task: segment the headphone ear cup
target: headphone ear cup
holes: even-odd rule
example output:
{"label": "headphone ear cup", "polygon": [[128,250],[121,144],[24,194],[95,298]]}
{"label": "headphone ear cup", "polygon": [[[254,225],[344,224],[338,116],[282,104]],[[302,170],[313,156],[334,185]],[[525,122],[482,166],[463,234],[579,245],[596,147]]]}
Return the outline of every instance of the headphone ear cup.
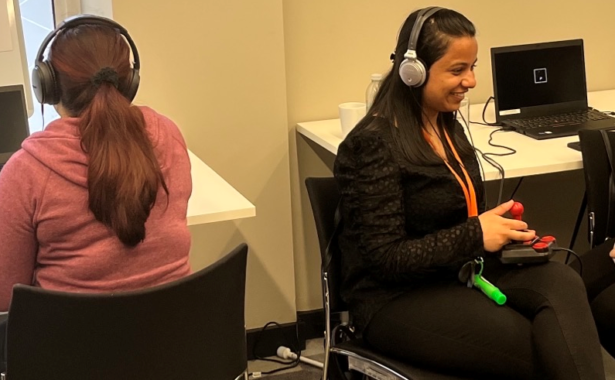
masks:
{"label": "headphone ear cup", "polygon": [[60,99],[59,91],[56,79],[55,71],[51,65],[46,61],[42,61],[37,63],[33,69],[31,78],[32,82],[33,91],[38,101],[42,104],[48,104],[53,105],[59,103]]}
{"label": "headphone ear cup", "polygon": [[422,85],[426,80],[427,74],[424,64],[420,60],[416,59],[406,58],[401,64],[399,68],[399,73],[400,77],[405,84],[410,87],[418,87]]}
{"label": "headphone ear cup", "polygon": [[123,92],[123,95],[131,102],[133,101],[137,93],[140,81],[140,77],[139,70],[137,69],[133,69],[132,72],[132,77],[127,89]]}

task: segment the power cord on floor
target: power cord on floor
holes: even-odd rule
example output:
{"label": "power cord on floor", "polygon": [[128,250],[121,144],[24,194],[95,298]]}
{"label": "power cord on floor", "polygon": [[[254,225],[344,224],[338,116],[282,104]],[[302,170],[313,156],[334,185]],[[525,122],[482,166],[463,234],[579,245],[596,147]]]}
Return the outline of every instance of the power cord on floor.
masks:
{"label": "power cord on floor", "polygon": [[[268,327],[273,325],[279,328],[283,335],[286,342],[287,347],[293,347],[292,340],[288,339],[288,337],[284,332],[284,330],[279,323],[271,321],[264,325],[264,327],[256,334],[253,347],[253,357],[257,360],[272,362],[285,365],[282,367],[267,371],[256,371],[247,374],[254,379],[259,378],[263,375],[267,375],[290,369],[296,367],[300,363],[301,355],[301,350],[297,348],[292,352],[296,358],[290,361],[284,361],[279,359],[265,358],[257,354],[257,349],[260,338],[262,334]],[[297,323],[295,326],[296,337],[296,341],[299,342],[298,330]]]}

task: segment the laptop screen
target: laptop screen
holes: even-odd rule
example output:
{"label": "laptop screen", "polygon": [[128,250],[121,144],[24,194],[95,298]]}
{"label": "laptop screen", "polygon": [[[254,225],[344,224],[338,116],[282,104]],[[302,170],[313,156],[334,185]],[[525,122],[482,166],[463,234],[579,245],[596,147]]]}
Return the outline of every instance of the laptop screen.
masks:
{"label": "laptop screen", "polygon": [[553,113],[587,109],[587,96],[584,59],[583,39],[574,40],[492,48],[491,53],[496,111],[498,121],[512,118],[547,115]]}
{"label": "laptop screen", "polygon": [[8,86],[0,87],[0,165],[6,163],[12,154],[19,150],[23,141],[29,134],[29,127],[23,86],[18,85],[16,86]]}

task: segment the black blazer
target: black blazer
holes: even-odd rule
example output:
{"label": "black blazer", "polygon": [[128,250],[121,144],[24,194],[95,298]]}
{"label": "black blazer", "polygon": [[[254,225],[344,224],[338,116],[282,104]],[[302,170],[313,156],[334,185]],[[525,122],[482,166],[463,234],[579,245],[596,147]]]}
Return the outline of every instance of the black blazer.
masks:
{"label": "black blazer", "polygon": [[[420,282],[456,276],[462,264],[483,253],[482,231],[477,217],[468,218],[466,201],[460,185],[444,163],[432,166],[418,165],[408,162],[395,142],[398,131],[383,118],[373,117],[361,122],[339,146],[334,168],[334,174],[340,188],[343,225],[339,240],[342,259],[342,297],[349,305],[353,322],[358,329],[364,328],[376,311],[397,296]],[[472,155],[461,159],[475,187],[480,214],[485,209],[484,189],[476,156]],[[457,123],[455,132],[463,143],[469,144],[461,126]],[[459,165],[451,163],[452,168],[463,178]]]}

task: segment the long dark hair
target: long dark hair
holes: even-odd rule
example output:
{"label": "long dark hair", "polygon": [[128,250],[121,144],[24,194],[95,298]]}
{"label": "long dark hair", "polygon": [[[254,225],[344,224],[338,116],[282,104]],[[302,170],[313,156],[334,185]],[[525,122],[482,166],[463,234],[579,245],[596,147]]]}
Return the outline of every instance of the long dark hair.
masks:
{"label": "long dark hair", "polygon": [[[422,102],[424,85],[418,88],[407,86],[401,79],[398,73],[400,65],[408,48],[408,43],[412,29],[420,9],[409,15],[400,31],[395,52],[393,66],[390,72],[386,75],[370,109],[370,114],[385,117],[391,125],[397,125],[399,133],[398,143],[404,155],[411,163],[432,165],[442,162],[425,140],[422,133]],[[474,37],[476,32],[473,24],[465,17],[459,13],[448,9],[441,9],[433,15],[424,23],[420,33],[417,45],[417,55],[425,65],[427,70],[446,53],[452,38],[463,37]],[[452,138],[454,129],[455,117],[453,112],[441,112],[439,116],[439,132],[442,136],[445,128]],[[473,154],[472,148],[465,142],[455,137],[455,144],[460,155],[465,156]]]}
{"label": "long dark hair", "polygon": [[[131,106],[130,101],[120,93],[129,85],[132,73],[129,46],[118,31],[111,27],[94,25],[82,25],[60,32],[51,46],[49,60],[55,71],[61,93],[61,103],[71,116],[79,117],[79,129],[82,147],[88,156],[88,177],[89,207],[96,219],[113,230],[123,244],[134,247],[146,238],[145,223],[155,202],[160,185],[169,194],[152,145],[147,134],[143,115],[137,107]],[[97,84],[91,80],[103,69],[117,73],[118,84],[103,81]]]}

